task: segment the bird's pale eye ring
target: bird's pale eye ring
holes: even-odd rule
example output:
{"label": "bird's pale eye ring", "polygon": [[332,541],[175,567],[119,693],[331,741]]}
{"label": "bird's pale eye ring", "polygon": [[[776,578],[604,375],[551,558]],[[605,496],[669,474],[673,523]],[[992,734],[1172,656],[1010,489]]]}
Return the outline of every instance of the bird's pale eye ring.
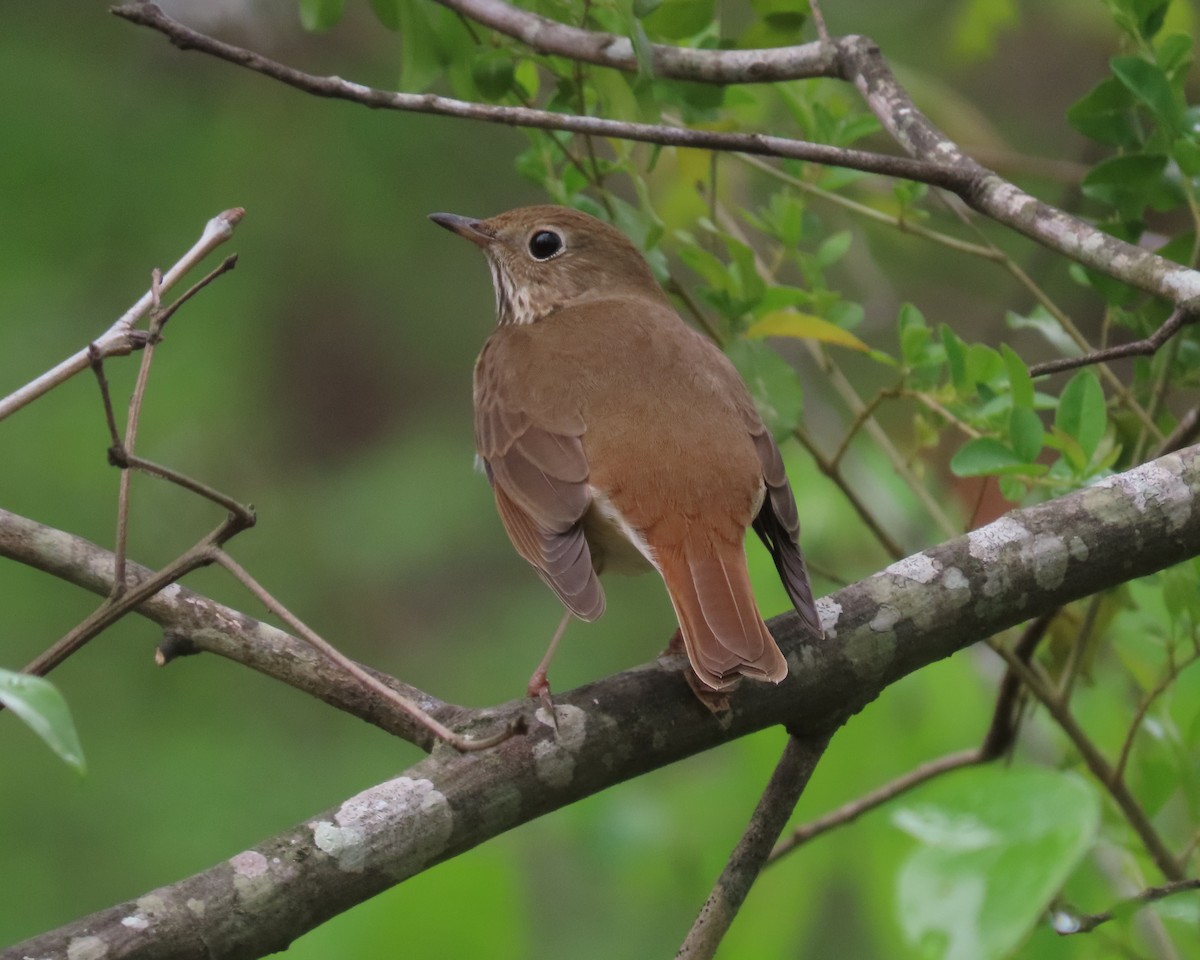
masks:
{"label": "bird's pale eye ring", "polygon": [[534,232],[529,240],[528,246],[531,256],[537,261],[546,261],[558,255],[565,250],[565,245],[561,235],[551,230],[542,229]]}

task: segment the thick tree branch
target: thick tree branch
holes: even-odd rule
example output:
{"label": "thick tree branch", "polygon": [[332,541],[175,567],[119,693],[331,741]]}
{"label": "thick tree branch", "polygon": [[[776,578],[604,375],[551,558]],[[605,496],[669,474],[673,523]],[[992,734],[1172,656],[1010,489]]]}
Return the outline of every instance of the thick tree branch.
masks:
{"label": "thick tree branch", "polygon": [[[136,608],[136,612],[159,625],[165,634],[156,655],[160,665],[190,654],[210,651],[303,691],[413,743],[427,751],[433,748],[434,738],[427,729],[397,711],[302,640],[250,616],[206,598],[177,583],[155,593]],[[75,535],[46,526],[0,509],[0,555],[37,568],[99,595],[110,595],[114,581],[114,555],[107,550]],[[460,727],[469,720],[489,729],[484,715],[445,703],[420,690],[377,672],[376,677],[447,725]],[[129,593],[137,597],[144,585],[161,574],[130,561],[126,573]]]}
{"label": "thick tree branch", "polygon": [[[779,686],[746,683],[729,697],[729,712],[718,719],[697,703],[681,674],[682,659],[670,657],[558,696],[560,734],[543,725],[486,753],[460,754],[443,747],[399,776],[200,874],[14,947],[0,957],[69,957],[89,948],[114,958],[255,957],[278,949],[327,918],[436,863],[448,859],[513,827],[627,779],[769,726],[781,724],[812,739],[831,731],[898,679],[991,634],[1066,603],[1200,554],[1200,447],[1193,446],[1057,500],[1014,512],[985,527],[900,562],[819,602],[828,636],[819,645],[808,642],[793,613],[775,618],[770,625],[793,669]],[[107,591],[112,568],[88,569],[104,553],[76,539],[0,513],[0,553],[37,558],[37,565],[73,580],[83,572],[99,593]],[[227,656],[248,640],[281,644],[261,625],[191,594],[190,636]],[[497,718],[526,710],[523,702],[497,707]],[[162,596],[140,608],[163,617]],[[311,649],[296,651],[318,670],[323,666]],[[268,673],[277,665],[268,659],[255,664]]]}

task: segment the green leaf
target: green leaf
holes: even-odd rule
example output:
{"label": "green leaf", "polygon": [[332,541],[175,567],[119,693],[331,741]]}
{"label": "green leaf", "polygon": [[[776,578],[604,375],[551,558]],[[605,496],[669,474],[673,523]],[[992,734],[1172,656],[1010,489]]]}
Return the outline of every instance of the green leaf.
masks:
{"label": "green leaf", "polygon": [[471,73],[472,79],[484,99],[491,101],[499,100],[512,90],[515,76],[515,62],[511,51],[497,49],[487,49],[476,55],[471,61]]}
{"label": "green leaf", "polygon": [[1195,177],[1200,174],[1200,145],[1193,140],[1186,138],[1178,138],[1172,146],[1171,155],[1184,174],[1189,177]]}
{"label": "green leaf", "polygon": [[1032,409],[1034,404],[1034,388],[1032,379],[1029,374],[1028,369],[1018,354],[1006,344],[1001,344],[1000,351],[1007,371],[1013,406]]}
{"label": "green leaf", "polygon": [[1002,377],[1005,371],[1005,363],[998,352],[985,344],[973,344],[968,348],[966,367],[968,381],[973,387],[977,385],[992,384]]}
{"label": "green leaf", "polygon": [[1115,76],[1135,97],[1148,107],[1158,122],[1165,124],[1172,132],[1178,132],[1183,126],[1183,106],[1175,94],[1166,75],[1158,65],[1137,56],[1121,56],[1112,58],[1110,65]]}
{"label": "green leaf", "polygon": [[851,247],[852,235],[849,231],[841,231],[830,236],[819,245],[816,254],[816,259],[821,268],[828,268],[841,259]]}
{"label": "green leaf", "polygon": [[1186,73],[1186,67],[1190,65],[1193,42],[1192,38],[1186,34],[1173,34],[1161,41],[1156,52],[1156,61],[1161,70],[1170,78],[1174,78],[1179,71]]}
{"label": "green leaf", "polygon": [[928,360],[928,347],[932,338],[932,334],[921,311],[914,304],[904,303],[898,313],[898,327],[902,358],[909,365],[916,366]]}
{"label": "green leaf", "polygon": [[302,25],[307,31],[322,31],[331,28],[340,20],[344,11],[345,0],[300,0],[299,12]]}
{"label": "green leaf", "polygon": [[1013,450],[1017,457],[1026,463],[1033,463],[1041,451],[1044,441],[1044,429],[1041,419],[1031,406],[1014,406],[1010,414],[1009,429]]}
{"label": "green leaf", "polygon": [[896,910],[905,938],[925,960],[995,960],[1013,955],[1090,849],[1099,824],[1100,806],[1095,790],[1079,777],[1042,768],[985,766],[972,768],[930,782],[893,808],[891,822],[919,842],[897,876]]}
{"label": "green leaf", "polygon": [[1043,307],[1039,305],[1027,315],[1020,315],[1008,310],[1005,319],[1009,328],[1014,330],[1027,329],[1035,330],[1057,350],[1059,354],[1065,357],[1075,357],[1081,354],[1081,348],[1069,335],[1058,320]]}
{"label": "green leaf", "polygon": [[40,677],[0,669],[0,703],[25,723],[65,762],[81,774],[86,771],[82,748],[65,699],[51,683]]}
{"label": "green leaf", "polygon": [[767,313],[746,329],[745,336],[752,339],[760,339],[770,336],[779,336],[813,340],[845,347],[869,353],[870,348],[850,332],[818,316],[793,310],[781,309]]}
{"label": "green leaf", "polygon": [[776,440],[781,441],[791,433],[799,422],[803,407],[803,393],[797,373],[774,351],[762,341],[737,338],[727,345],[727,353],[749,388],[760,414]]}
{"label": "green leaf", "polygon": [[650,15],[659,7],[663,0],[633,0],[632,9],[634,16],[640,20]]}
{"label": "green leaf", "polygon": [[714,15],[714,0],[663,0],[645,20],[645,27],[650,34],[669,40],[679,40],[695,36],[703,31],[712,23]]}
{"label": "green leaf", "polygon": [[1133,153],[1105,159],[1094,166],[1081,181],[1081,191],[1087,196],[1112,205],[1124,219],[1133,219],[1140,217],[1145,207],[1154,204],[1163,185],[1163,175],[1168,159],[1165,155],[1154,153]]}
{"label": "green leaf", "polygon": [[1055,417],[1055,427],[1077,441],[1086,460],[1090,461],[1104,435],[1107,425],[1107,410],[1102,388],[1095,373],[1088,368],[1078,372],[1062,391]]}
{"label": "green leaf", "polygon": [[371,0],[371,6],[378,20],[388,29],[395,31],[399,31],[401,27],[400,0]]}
{"label": "green leaf", "polygon": [[961,395],[968,395],[972,393],[974,384],[968,376],[967,361],[968,350],[964,341],[956,335],[948,325],[942,324],[939,330],[941,341],[945,350],[952,383],[956,391]]}
{"label": "green leaf", "polygon": [[1114,78],[1107,78],[1069,108],[1066,115],[1068,121],[1077,131],[1101,143],[1130,148],[1141,145],[1141,134],[1133,111],[1134,97],[1124,85]]}
{"label": "green leaf", "polygon": [[634,19],[630,24],[629,34],[637,66],[638,78],[647,79],[654,77],[653,56],[653,47],[640,20]]}
{"label": "green leaf", "polygon": [[418,0],[400,0],[398,11],[401,27],[401,71],[400,86],[407,92],[424,92],[442,72],[445,61],[441,54],[441,44],[431,21],[432,8]]}
{"label": "green leaf", "polygon": [[994,438],[984,437],[974,439],[965,444],[955,455],[950,462],[950,469],[956,476],[965,478],[978,476],[1034,472],[1029,470],[1030,463],[1016,454],[1014,450]]}

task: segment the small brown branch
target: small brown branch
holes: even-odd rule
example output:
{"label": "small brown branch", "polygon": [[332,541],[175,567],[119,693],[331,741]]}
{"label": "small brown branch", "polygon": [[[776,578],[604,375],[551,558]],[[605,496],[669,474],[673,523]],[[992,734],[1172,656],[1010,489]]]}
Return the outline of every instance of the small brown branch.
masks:
{"label": "small brown branch", "polygon": [[1100,913],[1079,915],[1063,910],[1054,911],[1053,926],[1058,934],[1065,936],[1089,932],[1120,915],[1128,913],[1135,909],[1179,893],[1200,890],[1200,878],[1187,878],[1148,888],[1134,896],[1121,901],[1108,910]]}
{"label": "small brown branch", "polygon": [[1098,350],[1076,357],[1062,358],[1034,365],[1029,370],[1031,376],[1048,375],[1091,365],[1129,357],[1153,355],[1176,333],[1184,326],[1196,322],[1200,317],[1200,312],[1195,305],[1178,306],[1166,321],[1153,333],[1144,339]]}
{"label": "small brown branch", "polygon": [[[86,347],[0,401],[0,421],[76,374],[88,368],[96,356],[105,357],[129,354],[145,345],[145,333],[133,330],[134,324],[149,313],[154,304],[154,294],[149,290],[106,331]],[[168,290],[189,272],[215,248],[230,238],[234,228],[244,216],[244,210],[233,207],[208,221],[199,239],[183,257],[163,275],[161,289]]]}
{"label": "small brown branch", "polygon": [[212,558],[230,573],[273,613],[323,656],[363,685],[423,726],[438,738],[461,752],[477,751],[494,747],[518,732],[516,725],[510,725],[496,734],[478,739],[464,737],[445,726],[415,703],[373,676],[318,635],[274,597],[225,551],[217,550]]}
{"label": "small brown branch", "polygon": [[973,748],[940,757],[922,764],[889,782],[850,801],[824,815],[797,828],[771,852],[769,862],[773,863],[814,838],[830,830],[854,821],[862,815],[930,780],[956,769],[977,764],[984,760],[981,748]]}
{"label": "small brown branch", "polygon": [[[196,50],[256,72],[313,95],[352,102],[372,108],[432,114],[537,129],[554,130],[671,146],[728,151],[804,160],[914,180],[954,189],[965,189],[962,171],[946,164],[903,157],[835,147],[777,136],[695,130],[672,126],[627,122],[521,107],[476,103],[433,95],[387,91],[333,77],[308,74],[272,60],[250,50],[216,40],[167,16],[153,3],[133,2],[111,8],[114,15],[165,34],[179,49]],[[689,52],[702,55],[718,51],[696,51]]]}
{"label": "small brown branch", "polygon": [[860,496],[846,480],[842,474],[839,465],[830,462],[821,452],[811,437],[798,425],[793,431],[793,435],[809,454],[822,474],[832,481],[886,552],[895,561],[905,556],[904,548],[883,527]]}
{"label": "small brown branch", "polygon": [[795,807],[829,741],[829,735],[801,738],[793,734],[789,739],[779,762],[744,832],[677,954],[677,960],[706,960],[713,957],[751,888],[771,854],[771,849]]}
{"label": "small brown branch", "polygon": [[1183,869],[1152,825],[1145,811],[1123,781],[1114,777],[1114,770],[1080,726],[1066,705],[1039,676],[1011,652],[997,645],[996,650],[1020,678],[1025,686],[1042,704],[1078,751],[1092,775],[1106,789],[1164,877],[1172,881],[1183,880]]}
{"label": "small brown branch", "polygon": [[1149,710],[1156,700],[1163,695],[1178,678],[1183,671],[1200,659],[1200,652],[1194,652],[1178,662],[1172,662],[1164,674],[1150,691],[1143,696],[1129,723],[1112,775],[1115,783],[1122,781],[1134,743]]}
{"label": "small brown branch", "polygon": [[1190,444],[1200,435],[1200,407],[1192,407],[1180,419],[1174,430],[1162,442],[1155,453],[1156,457],[1181,448]]}
{"label": "small brown branch", "polygon": [[255,514],[252,507],[242,504],[221,491],[171,468],[153,462],[126,452],[123,447],[114,447],[109,449],[109,459],[111,464],[125,470],[136,470],[169,482],[214,503],[240,518],[245,528],[253,526],[255,522]]}
{"label": "small brown branch", "polygon": [[810,13],[817,31],[819,39],[822,45],[830,45],[832,42],[820,5],[819,0],[809,0]]}
{"label": "small brown branch", "polygon": [[97,635],[164,588],[174,583],[193,570],[214,562],[214,550],[247,527],[242,517],[231,514],[221,525],[174,561],[119,595],[114,594],[88,617],[52,646],[27,665],[22,672],[38,676],[43,676],[81,648]]}

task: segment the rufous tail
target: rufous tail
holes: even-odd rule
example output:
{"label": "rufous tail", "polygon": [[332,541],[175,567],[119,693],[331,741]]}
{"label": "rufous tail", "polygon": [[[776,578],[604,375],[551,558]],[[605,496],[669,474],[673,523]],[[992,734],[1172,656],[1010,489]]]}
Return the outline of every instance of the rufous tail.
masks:
{"label": "rufous tail", "polygon": [[657,560],[680,625],[685,647],[693,669],[705,684],[717,690],[731,688],[740,676],[777,683],[787,676],[787,663],[759,613],[753,596],[742,543],[718,543],[698,548],[686,544],[679,548],[659,552]]}

